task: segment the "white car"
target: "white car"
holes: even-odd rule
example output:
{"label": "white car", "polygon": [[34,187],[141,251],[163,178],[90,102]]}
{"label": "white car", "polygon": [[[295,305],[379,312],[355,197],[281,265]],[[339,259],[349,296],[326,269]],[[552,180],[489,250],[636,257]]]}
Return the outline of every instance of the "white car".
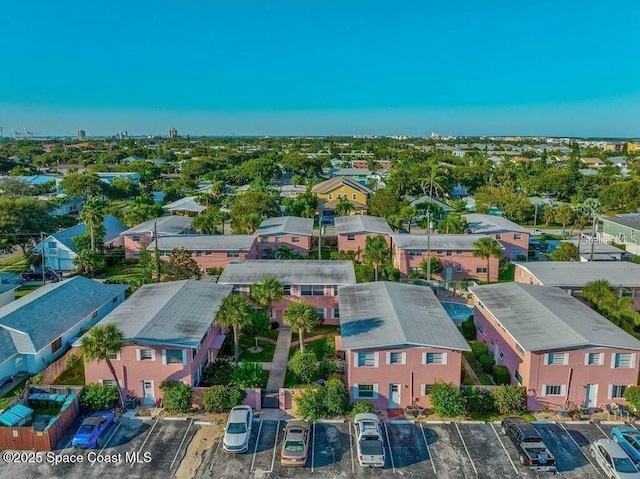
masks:
{"label": "white car", "polygon": [[590,449],[591,455],[603,470],[607,478],[616,479],[640,479],[640,473],[625,451],[615,441],[608,439],[599,439],[590,444]]}
{"label": "white car", "polygon": [[230,412],[223,440],[223,448],[226,452],[233,453],[242,453],[247,451],[249,447],[249,441],[251,433],[253,414],[252,407],[245,405],[233,407]]}

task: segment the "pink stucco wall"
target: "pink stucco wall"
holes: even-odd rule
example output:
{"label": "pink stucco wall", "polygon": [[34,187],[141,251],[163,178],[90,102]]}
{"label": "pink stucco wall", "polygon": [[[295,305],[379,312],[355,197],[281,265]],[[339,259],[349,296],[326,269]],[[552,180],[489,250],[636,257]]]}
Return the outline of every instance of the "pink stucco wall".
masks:
{"label": "pink stucco wall", "polygon": [[[139,235],[124,235],[124,242],[125,258],[137,258],[137,253],[139,252],[143,245],[149,245],[152,241],[152,234],[141,234]],[[139,237],[139,241],[134,241],[133,238],[134,236]]]}
{"label": "pink stucco wall", "polygon": [[[526,256],[528,255],[529,233],[504,232],[497,234],[489,234],[494,238],[499,240],[505,248],[503,256],[513,260],[517,259],[518,254]],[[515,238],[519,235],[519,239]]]}
{"label": "pink stucco wall", "polygon": [[[274,254],[280,247],[287,246],[293,248],[294,252],[304,256],[308,256],[311,245],[311,236],[303,235],[297,235],[285,234],[283,235],[279,235],[261,236],[256,238],[255,242],[257,253],[257,258],[260,259],[264,250],[271,250]],[[298,242],[294,242],[294,238],[298,238]]]}
{"label": "pink stucco wall", "polygon": [[[243,261],[247,259],[255,259],[255,254],[251,251],[238,252],[238,256],[228,256],[227,251],[201,251],[199,255],[195,251],[191,251],[191,256],[196,262],[201,270],[205,270],[212,267],[226,267],[231,261]],[[160,256],[161,260],[168,261],[169,256]]]}
{"label": "pink stucco wall", "polygon": [[[412,404],[417,404],[426,407],[430,406],[428,395],[423,395],[422,385],[432,385],[437,381],[451,383],[456,387],[460,387],[461,377],[461,352],[434,348],[418,347],[401,349],[382,349],[378,350],[364,349],[358,351],[373,351],[378,353],[377,361],[377,367],[369,366],[357,366],[357,351],[350,350],[345,352],[347,378],[350,395],[352,400],[366,400],[357,397],[357,384],[370,384],[377,385],[377,398],[371,399],[365,399],[372,402],[377,409],[389,409],[389,398],[390,384],[400,384],[400,409]],[[446,364],[423,364],[423,354],[429,352],[446,353],[447,357]],[[387,364],[387,355],[391,352],[400,352],[405,354],[405,364]]]}
{"label": "pink stucco wall", "polygon": [[514,274],[514,281],[517,283],[540,285],[541,284],[537,277],[526,270],[520,265],[516,263]]}
{"label": "pink stucco wall", "polygon": [[361,252],[361,256],[360,260],[364,259],[364,254],[366,246],[366,241],[367,237],[384,236],[388,245],[391,246],[391,237],[388,235],[381,235],[377,233],[361,233],[352,235],[354,239],[350,241],[349,236],[351,235],[343,234],[337,235],[337,245],[338,251],[358,251],[358,248]]}

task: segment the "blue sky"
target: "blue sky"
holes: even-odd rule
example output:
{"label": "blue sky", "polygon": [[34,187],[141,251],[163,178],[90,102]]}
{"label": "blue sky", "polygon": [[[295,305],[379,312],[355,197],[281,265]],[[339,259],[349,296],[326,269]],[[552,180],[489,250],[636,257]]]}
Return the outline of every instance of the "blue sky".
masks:
{"label": "blue sky", "polygon": [[83,128],[90,134],[107,134],[126,129],[130,134],[159,134],[175,126],[180,133],[229,135],[424,134],[432,133],[615,136],[640,136],[640,1],[615,1],[615,9],[600,1],[540,0],[529,2],[460,0],[456,1],[300,0],[130,1],[88,2],[34,0],[1,2],[2,73],[0,77],[0,123],[5,130],[26,128],[49,134],[64,134]]}

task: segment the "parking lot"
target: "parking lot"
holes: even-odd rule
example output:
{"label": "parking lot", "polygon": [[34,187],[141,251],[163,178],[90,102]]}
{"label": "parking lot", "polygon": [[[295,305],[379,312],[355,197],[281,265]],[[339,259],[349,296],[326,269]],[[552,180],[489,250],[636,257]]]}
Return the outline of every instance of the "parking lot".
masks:
{"label": "parking lot", "polygon": [[[304,468],[282,468],[280,458],[285,422],[255,419],[253,424],[248,452],[243,454],[226,454],[218,441],[204,453],[202,463],[195,476],[201,478],[287,478],[390,477],[454,479],[463,478],[527,478],[548,477],[549,473],[537,473],[520,464],[516,449],[507,437],[501,435],[499,423],[412,423],[404,421],[393,421],[382,426],[387,460],[383,469],[368,469],[358,466],[354,429],[351,423],[313,423],[308,460]],[[192,420],[122,419],[106,433],[103,448],[89,451],[74,450],[69,445],[74,428],[62,441],[59,449],[37,464],[3,463],[0,467],[0,477],[57,478],[111,477],[158,478],[173,478],[198,427]],[[615,424],[538,422],[534,425],[557,460],[558,475],[567,478],[593,479],[604,477],[589,455],[589,444],[596,439],[608,437]],[[83,458],[81,463],[66,462],[79,457]]]}

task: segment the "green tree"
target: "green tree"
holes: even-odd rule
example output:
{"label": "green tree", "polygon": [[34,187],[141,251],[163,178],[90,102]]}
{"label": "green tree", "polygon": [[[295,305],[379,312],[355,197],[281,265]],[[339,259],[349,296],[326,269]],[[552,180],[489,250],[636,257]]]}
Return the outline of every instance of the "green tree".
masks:
{"label": "green tree", "polygon": [[64,177],[60,185],[61,189],[69,196],[76,197],[88,198],[102,193],[104,184],[100,179],[96,173],[70,173]]}
{"label": "green tree", "polygon": [[139,263],[140,266],[142,279],[144,284],[150,283],[153,278],[154,264],[154,260],[151,252],[146,245],[142,245],[140,250]]}
{"label": "green tree", "polygon": [[585,285],[582,289],[581,295],[583,299],[589,301],[598,307],[605,300],[616,295],[613,286],[606,280],[602,279],[588,282]]}
{"label": "green tree", "polygon": [[570,205],[566,204],[562,204],[556,209],[555,214],[555,220],[562,224],[562,233],[564,238],[566,232],[566,227],[573,222],[575,217],[575,213],[573,209]]}
{"label": "green tree", "polygon": [[268,317],[272,317],[271,308],[272,304],[281,300],[284,296],[284,286],[274,277],[267,277],[262,280],[262,282],[252,284],[250,290],[250,297],[252,301],[262,307],[268,315]]}
{"label": "green tree", "polygon": [[422,260],[420,266],[422,273],[422,275],[426,278],[428,274],[437,274],[443,272],[443,264],[440,258],[436,256],[430,256],[430,268],[426,258]]}
{"label": "green tree", "polygon": [[365,251],[365,262],[374,267],[374,277],[375,281],[378,281],[378,274],[380,266],[385,264],[389,261],[390,249],[384,236],[379,235],[377,236],[370,236],[366,238]]}
{"label": "green tree", "polygon": [[601,301],[599,306],[605,313],[609,320],[629,333],[633,334],[634,328],[640,324],[640,313],[634,310],[632,306],[634,303],[634,298],[629,296],[618,297],[618,296],[614,294]]}
{"label": "green tree", "polygon": [[123,221],[128,226],[134,226],[151,219],[156,218],[161,216],[163,212],[162,205],[154,204],[152,198],[145,196],[138,196],[128,206],[125,211]]}
{"label": "green tree", "polygon": [[300,351],[304,353],[304,333],[312,331],[320,322],[320,318],[315,307],[308,303],[303,301],[294,301],[289,304],[283,314],[283,318],[284,322],[293,328],[297,329],[300,345]]}
{"label": "green tree", "polygon": [[93,276],[106,268],[106,261],[103,253],[86,248],[86,249],[78,249],[76,256],[73,260],[73,264],[80,265],[84,273]]}
{"label": "green tree", "polygon": [[463,216],[458,213],[453,212],[449,214],[438,223],[438,229],[441,233],[450,234],[460,234],[464,233],[467,228],[467,223]]}
{"label": "green tree", "polygon": [[196,261],[192,258],[191,253],[183,248],[177,248],[171,251],[168,261],[164,264],[163,269],[164,272],[163,277],[163,281],[175,281],[195,278],[196,279],[201,279],[201,271]]}
{"label": "green tree", "polygon": [[15,246],[19,246],[25,256],[28,246],[40,240],[42,231],[46,235],[53,232],[55,221],[50,214],[51,206],[45,201],[29,198],[0,197],[0,250],[7,251],[12,251]]}
{"label": "green tree", "polygon": [[472,253],[474,257],[484,258],[487,262],[487,282],[491,283],[490,270],[490,259],[495,258],[499,259],[502,258],[503,252],[503,248],[502,244],[493,238],[489,237],[484,237],[477,240],[472,244],[474,248]]}
{"label": "green tree", "polygon": [[572,243],[568,242],[563,242],[556,248],[552,256],[552,261],[579,261],[580,257],[578,247]]}
{"label": "green tree", "polygon": [[417,215],[417,211],[415,207],[409,205],[405,205],[400,209],[399,215],[407,224],[407,230],[410,234],[411,230],[411,222],[415,219]]}
{"label": "green tree", "polygon": [[239,343],[240,331],[251,319],[252,311],[252,307],[248,300],[243,296],[238,294],[234,294],[225,298],[222,302],[216,316],[216,321],[223,327],[227,328],[232,327],[234,336],[234,368],[238,368],[239,354],[240,356]]}
{"label": "green tree", "polygon": [[550,205],[545,205],[542,211],[542,219],[545,224],[545,226],[549,227],[549,225],[553,222],[554,222],[556,215],[556,208]]}
{"label": "green tree", "polygon": [[208,235],[213,234],[221,234],[217,227],[219,219],[215,210],[211,211],[208,209],[195,217],[194,216],[192,225],[199,233]]}
{"label": "green tree", "polygon": [[435,382],[430,393],[430,400],[435,413],[445,418],[450,417],[458,417],[464,414],[465,399],[461,390],[449,383],[445,383],[437,381]]}
{"label": "green tree", "polygon": [[355,207],[352,202],[345,197],[341,197],[338,203],[334,209],[335,213],[339,216],[345,216],[349,215],[355,211]]}
{"label": "green tree", "polygon": [[289,368],[295,375],[298,380],[303,384],[310,384],[312,381],[317,369],[317,357],[313,351],[305,352],[298,349],[288,361]]}
{"label": "green tree", "polygon": [[[90,234],[90,248],[92,252],[97,252],[96,235],[96,230],[102,227],[105,215],[104,211],[105,207],[105,203],[101,201],[96,197],[91,197],[84,202],[80,215],[80,220],[88,227]],[[103,246],[102,244],[103,238],[100,238],[101,250]]]}
{"label": "green tree", "polygon": [[118,392],[120,399],[121,406],[125,407],[124,395],[110,357],[120,352],[124,344],[124,334],[115,324],[96,325],[82,338],[81,345],[85,361],[90,362],[94,361],[98,363],[105,361],[118,387]]}

